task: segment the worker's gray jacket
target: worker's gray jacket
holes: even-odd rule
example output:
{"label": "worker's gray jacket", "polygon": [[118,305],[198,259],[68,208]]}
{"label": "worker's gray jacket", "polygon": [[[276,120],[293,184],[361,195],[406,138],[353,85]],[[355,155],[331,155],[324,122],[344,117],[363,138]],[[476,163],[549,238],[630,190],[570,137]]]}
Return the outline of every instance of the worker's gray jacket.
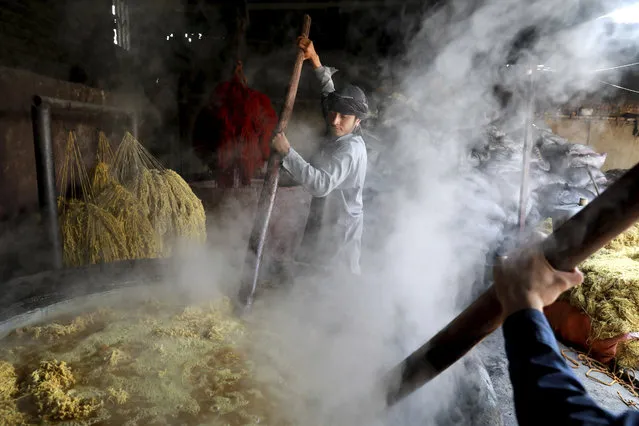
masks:
{"label": "worker's gray jacket", "polygon": [[[317,237],[312,255],[313,261],[336,266],[343,266],[355,274],[360,274],[360,257],[363,228],[363,204],[362,197],[367,165],[367,152],[363,138],[355,134],[349,134],[336,139],[328,139],[322,143],[318,152],[307,163],[292,147],[281,163],[283,168],[314,197],[311,206],[311,214],[319,209],[323,209],[321,232]],[[314,71],[321,82],[323,98],[335,90],[331,75],[337,70],[326,67],[320,67]]]}

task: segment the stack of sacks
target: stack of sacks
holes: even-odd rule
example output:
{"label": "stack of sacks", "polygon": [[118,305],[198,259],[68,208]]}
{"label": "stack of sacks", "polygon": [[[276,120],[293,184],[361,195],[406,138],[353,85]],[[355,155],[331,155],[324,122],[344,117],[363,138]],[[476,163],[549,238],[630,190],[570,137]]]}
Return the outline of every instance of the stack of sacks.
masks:
{"label": "stack of sacks", "polygon": [[591,201],[597,196],[597,192],[603,191],[609,182],[601,169],[606,159],[607,154],[598,153],[588,146],[579,144],[570,143],[566,140],[554,134],[549,129],[539,129],[539,136],[536,142],[536,148],[542,160],[548,164],[547,173],[538,175],[541,184],[537,191],[538,200],[544,207],[545,215],[551,216],[554,209],[569,205],[578,205],[580,197]]}
{"label": "stack of sacks", "polygon": [[[603,191],[608,183],[606,176],[601,170],[607,155],[598,153],[588,146],[570,143],[566,140],[554,134],[548,129],[536,127],[536,138],[532,150],[529,175],[530,202],[527,208],[527,223],[534,224],[547,217],[553,217],[556,210],[571,206],[577,206],[581,197],[591,201],[597,196],[597,190]],[[508,224],[518,223],[519,193],[521,184],[523,157],[523,138],[521,134],[509,135],[492,125],[487,130],[483,139],[474,145],[470,156],[471,164],[499,189],[500,197],[496,200],[503,209]]]}
{"label": "stack of sacks", "polygon": [[[489,126],[480,141],[474,145],[471,151],[469,164],[480,172],[480,179],[484,179],[492,186],[490,199],[501,208],[501,219],[506,227],[514,227],[518,225],[519,215],[520,189],[522,176],[523,154],[523,139],[512,137],[495,126]],[[537,208],[536,191],[540,184],[539,172],[547,165],[541,161],[537,153],[533,152],[530,165],[530,188],[531,192],[526,210],[527,222],[538,223],[540,216]]]}

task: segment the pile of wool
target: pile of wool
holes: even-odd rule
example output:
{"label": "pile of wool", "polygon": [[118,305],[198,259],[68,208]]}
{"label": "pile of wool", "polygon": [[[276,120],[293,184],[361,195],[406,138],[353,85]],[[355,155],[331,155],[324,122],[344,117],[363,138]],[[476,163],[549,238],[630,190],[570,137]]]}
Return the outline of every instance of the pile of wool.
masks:
{"label": "pile of wool", "polygon": [[282,376],[262,377],[251,358],[251,352],[246,344],[251,335],[246,323],[235,316],[230,299],[219,299],[187,306],[171,297],[171,301],[150,300],[120,301],[106,309],[86,312],[77,317],[67,316],[58,318],[52,323],[38,324],[15,330],[0,345],[0,359],[10,360],[12,364],[0,362],[0,415],[4,415],[2,401],[5,394],[31,403],[15,407],[15,413],[24,416],[24,424],[122,425],[173,424],[213,424],[240,425],[275,424],[286,426],[290,424],[283,417],[289,414],[280,408],[289,406],[292,394],[280,395]]}
{"label": "pile of wool", "polygon": [[90,416],[101,406],[96,400],[81,399],[69,391],[76,381],[69,367],[64,361],[53,361],[42,361],[37,369],[31,373],[28,391],[33,397],[43,420],[72,420],[85,418]]}
{"label": "pile of wool", "polygon": [[26,418],[18,409],[15,399],[18,392],[17,379],[17,375],[13,365],[5,361],[0,361],[0,425],[14,426],[26,424]]}
{"label": "pile of wool", "polygon": [[629,335],[629,339],[620,341],[617,348],[616,361],[620,367],[639,369],[639,341],[635,339],[633,333],[639,332],[639,244],[639,224],[636,224],[612,241],[597,253],[580,265],[584,278],[583,284],[573,289],[564,297],[572,305],[582,310],[590,318],[591,328],[590,335],[592,339],[606,339]]}
{"label": "pile of wool", "polygon": [[614,251],[618,251],[623,252],[628,250],[632,250],[639,247],[639,223],[632,226],[627,230],[609,243],[605,247],[605,249]]}

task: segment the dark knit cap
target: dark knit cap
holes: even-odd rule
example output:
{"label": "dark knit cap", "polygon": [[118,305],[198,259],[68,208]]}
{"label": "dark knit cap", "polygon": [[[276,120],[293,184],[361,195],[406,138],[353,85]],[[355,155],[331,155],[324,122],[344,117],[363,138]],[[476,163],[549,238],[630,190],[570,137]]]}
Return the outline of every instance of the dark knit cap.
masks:
{"label": "dark knit cap", "polygon": [[340,90],[333,92],[328,95],[328,110],[336,112],[346,115],[354,115],[362,120],[367,117],[369,108],[367,100],[363,90],[356,86],[348,84]]}

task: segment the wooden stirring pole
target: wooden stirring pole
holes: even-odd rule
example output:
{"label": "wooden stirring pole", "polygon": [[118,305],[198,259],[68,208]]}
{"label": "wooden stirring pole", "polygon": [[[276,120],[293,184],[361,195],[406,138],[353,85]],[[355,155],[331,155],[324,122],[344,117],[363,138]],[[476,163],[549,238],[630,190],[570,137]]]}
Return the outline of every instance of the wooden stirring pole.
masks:
{"label": "wooden stirring pole", "polygon": [[[550,264],[557,270],[570,271],[629,227],[639,219],[639,163],[584,208],[561,226],[541,244],[542,250]],[[484,338],[497,329],[504,322],[502,308],[496,296],[495,289],[492,287],[480,297],[430,340],[393,369],[386,378],[388,407],[393,405],[434,378],[462,357]]]}
{"label": "wooden stirring pole", "polygon": [[[256,289],[267,231],[274,203],[279,180],[279,175],[281,163],[281,156],[277,153],[272,151],[269,159],[265,178],[257,208],[257,212],[249,243],[238,299],[240,309],[245,310],[251,307]],[[298,53],[287,91],[285,101],[280,114],[278,125],[275,132],[277,133],[285,131],[292,113],[304,59],[304,52],[300,49]],[[308,39],[310,31],[311,19],[309,15],[305,15],[301,34]]]}

